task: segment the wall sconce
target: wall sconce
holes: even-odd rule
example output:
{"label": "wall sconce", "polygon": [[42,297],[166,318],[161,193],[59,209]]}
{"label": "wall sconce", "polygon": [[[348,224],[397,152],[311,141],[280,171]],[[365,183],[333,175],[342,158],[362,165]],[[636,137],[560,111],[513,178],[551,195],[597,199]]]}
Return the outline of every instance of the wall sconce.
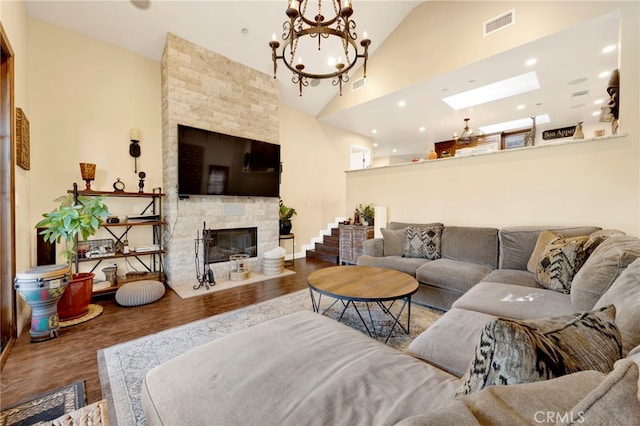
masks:
{"label": "wall sconce", "polygon": [[130,129],[130,139],[131,143],[129,149],[130,156],[134,158],[134,173],[137,173],[137,158],[140,157],[141,152],[139,143],[141,139],[140,136],[140,129]]}

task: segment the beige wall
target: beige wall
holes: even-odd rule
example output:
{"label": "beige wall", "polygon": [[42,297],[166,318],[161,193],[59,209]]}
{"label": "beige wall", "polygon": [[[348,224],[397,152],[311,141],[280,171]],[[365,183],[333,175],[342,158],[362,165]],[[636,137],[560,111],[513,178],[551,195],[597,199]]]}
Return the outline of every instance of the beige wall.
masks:
{"label": "beige wall", "polygon": [[350,148],[351,144],[371,148],[371,140],[367,138],[319,122],[312,116],[281,105],[280,110],[280,137],[282,149],[283,172],[282,176],[281,197],[287,206],[294,207],[298,214],[292,219],[293,227],[292,231],[296,236],[296,252],[304,256],[304,245],[308,245],[312,238],[316,237],[347,210],[352,207],[345,206],[346,188],[344,171],[349,168]]}
{"label": "beige wall", "polygon": [[[638,96],[640,92],[638,54],[640,50],[639,19],[639,2],[568,2],[510,3],[470,2],[463,5],[459,2],[426,2],[417,8],[404,22],[401,30],[395,32],[373,57],[370,69],[377,69],[381,77],[391,77],[391,69],[384,64],[396,63],[403,50],[411,51],[416,63],[407,70],[407,79],[394,79],[383,91],[389,91],[457,66],[462,66],[500,51],[566,28],[571,25],[621,8],[621,131],[627,137],[560,146],[544,147],[477,157],[448,159],[425,163],[349,172],[347,178],[347,207],[366,199],[388,207],[388,221],[442,221],[447,224],[493,226],[544,224],[584,224],[618,228],[633,235],[640,233],[639,111]],[[474,26],[516,5],[516,24],[495,34],[494,43],[485,43],[471,33],[452,31],[449,17]],[[427,28],[444,37],[420,38],[421,28]],[[347,97],[341,103],[335,102],[330,108],[343,108],[356,100]],[[429,68],[424,62],[427,57],[435,65]]]}

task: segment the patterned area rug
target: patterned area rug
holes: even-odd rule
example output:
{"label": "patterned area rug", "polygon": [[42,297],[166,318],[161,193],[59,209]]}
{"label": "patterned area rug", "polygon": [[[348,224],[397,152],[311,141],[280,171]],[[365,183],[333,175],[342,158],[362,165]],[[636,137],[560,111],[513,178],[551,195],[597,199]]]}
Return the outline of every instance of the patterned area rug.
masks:
{"label": "patterned area rug", "polygon": [[40,422],[44,422],[54,420],[63,415],[71,412],[85,406],[85,401],[84,382],[80,381],[37,396],[26,401],[21,402],[9,408],[3,408],[0,414],[0,425],[4,426],[15,425],[32,425]]}
{"label": "patterned area rug", "polygon": [[[144,376],[148,370],[191,349],[223,336],[284,315],[302,310],[313,310],[308,289],[300,291],[227,313],[210,317],[158,333],[106,348],[98,352],[98,362],[103,395],[108,401],[109,418],[112,425],[117,424],[122,426],[146,424],[141,405],[141,389]],[[413,339],[440,317],[439,313],[417,305],[412,305],[410,335],[405,334],[397,326],[387,345],[404,350]],[[379,307],[372,304],[371,312],[377,330],[388,330],[392,323],[390,318],[381,311]],[[342,322],[360,330],[365,330],[354,309],[350,307],[344,314]],[[337,320],[342,310],[339,303],[325,314]],[[321,309],[326,309],[333,300],[325,296],[322,300]],[[365,319],[369,319],[365,305],[358,305],[361,313],[366,313]],[[406,308],[401,317],[402,323],[406,325]],[[400,304],[396,304],[392,310],[397,314]]]}

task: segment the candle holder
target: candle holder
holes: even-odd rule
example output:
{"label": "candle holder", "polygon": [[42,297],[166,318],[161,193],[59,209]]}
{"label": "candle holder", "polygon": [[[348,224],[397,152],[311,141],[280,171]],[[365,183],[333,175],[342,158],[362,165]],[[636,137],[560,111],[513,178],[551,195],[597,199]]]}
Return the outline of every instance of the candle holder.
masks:
{"label": "candle holder", "polygon": [[81,172],[82,178],[86,183],[86,191],[91,191],[91,181],[95,179],[95,174],[96,164],[90,163],[79,163]]}

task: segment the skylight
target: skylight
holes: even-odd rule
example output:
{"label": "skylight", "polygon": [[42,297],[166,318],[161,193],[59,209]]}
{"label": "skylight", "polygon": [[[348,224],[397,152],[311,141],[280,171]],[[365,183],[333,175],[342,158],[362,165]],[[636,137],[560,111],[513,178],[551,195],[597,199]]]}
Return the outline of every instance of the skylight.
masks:
{"label": "skylight", "polygon": [[441,99],[456,111],[465,108],[482,104],[539,89],[540,85],[537,78],[536,71],[526,73],[477,88]]}
{"label": "skylight", "polygon": [[[483,133],[488,134],[511,130],[531,127],[532,121],[530,117],[525,118],[484,126],[478,127]],[[548,123],[550,122],[549,114],[543,114],[536,116],[536,125]]]}

